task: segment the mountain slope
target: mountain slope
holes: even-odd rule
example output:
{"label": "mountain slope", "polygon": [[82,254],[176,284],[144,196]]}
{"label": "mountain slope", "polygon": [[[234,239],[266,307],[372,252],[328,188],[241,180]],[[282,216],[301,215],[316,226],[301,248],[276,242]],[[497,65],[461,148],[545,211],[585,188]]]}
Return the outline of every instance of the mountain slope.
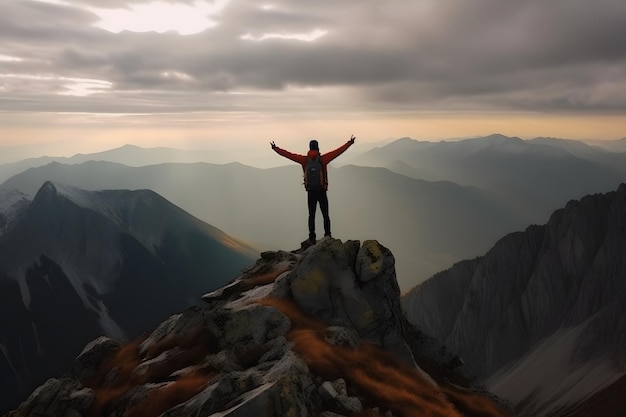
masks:
{"label": "mountain slope", "polygon": [[431,338],[409,324],[400,309],[400,293],[395,277],[393,254],[376,241],[345,241],[326,238],[304,251],[263,253],[257,263],[228,285],[203,296],[204,302],[172,316],[146,337],[125,343],[101,337],[88,344],[63,377],[51,379],[39,388],[8,417],[35,415],[42,417],[123,415],[147,417],[204,416],[240,417],[244,416],[271,417],[364,416],[503,417],[508,414],[492,397],[463,376],[459,361]]}
{"label": "mountain slope", "polygon": [[451,181],[462,185],[479,187],[486,191],[495,201],[522,217],[525,224],[543,223],[551,212],[561,207],[571,199],[579,198],[587,194],[614,190],[622,182],[626,181],[626,154],[609,152],[580,142],[547,138],[538,138],[530,141],[498,135],[491,135],[486,137],[467,139],[459,141],[425,142],[404,138],[378,149],[374,149],[354,160],[357,165],[381,166],[411,177],[434,181]]}
{"label": "mountain slope", "polygon": [[[461,259],[483,253],[503,234],[521,229],[527,224],[495,202],[480,189],[460,186],[449,182],[430,182],[409,178],[381,168],[348,166],[333,169],[332,164],[329,170],[329,200],[333,234],[337,236],[349,235],[364,240],[375,236],[386,241],[396,255],[400,288],[407,288]],[[306,195],[303,189],[301,168],[296,165],[270,169],[258,169],[239,164],[218,165],[210,164],[166,164],[134,168],[103,162],[89,162],[77,165],[52,164],[27,171],[6,181],[3,186],[31,193],[47,179],[68,183],[90,190],[113,188],[137,189],[146,188],[154,190],[192,214],[232,234],[268,249],[297,245],[308,236],[307,223]],[[318,210],[318,233],[321,229],[321,215]]]}
{"label": "mountain slope", "polygon": [[626,184],[622,184],[617,191],[584,197],[579,201],[570,201],[566,207],[555,212],[546,225],[529,227],[525,232],[514,233],[503,238],[484,256],[459,263],[426,281],[403,298],[403,305],[410,320],[466,359],[468,364],[482,377],[489,378],[489,387],[518,406],[520,415],[539,416],[573,405],[622,376],[626,369],[626,257]]}
{"label": "mountain slope", "polygon": [[0,189],[0,236],[6,232],[10,223],[12,222],[17,215],[30,201],[28,196],[16,190],[8,190]]}
{"label": "mountain slope", "polygon": [[588,143],[593,146],[594,146],[608,150],[612,152],[626,152],[626,137],[621,139],[613,140],[591,140],[585,141]]}
{"label": "mountain slope", "polygon": [[64,369],[87,341],[101,334],[117,337],[132,337],[153,326],[170,313],[188,305],[198,292],[218,287],[254,259],[254,250],[184,212],[152,191],[110,191],[90,192],[64,185],[46,182],[29,205],[20,211],[0,239],[0,303],[3,317],[14,317],[16,320],[3,320],[0,326],[0,376],[4,390],[1,407],[6,407],[42,380]]}

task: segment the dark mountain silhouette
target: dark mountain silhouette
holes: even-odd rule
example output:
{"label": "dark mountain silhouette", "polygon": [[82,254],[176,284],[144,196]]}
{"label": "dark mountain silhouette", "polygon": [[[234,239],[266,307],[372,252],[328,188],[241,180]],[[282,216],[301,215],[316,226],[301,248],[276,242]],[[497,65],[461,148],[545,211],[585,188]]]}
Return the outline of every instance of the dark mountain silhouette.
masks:
{"label": "dark mountain silhouette", "polygon": [[403,305],[409,320],[463,357],[479,376],[488,379],[488,388],[515,404],[519,416],[565,415],[583,406],[582,401],[605,390],[626,373],[626,184],[622,184],[617,191],[586,196],[578,201],[573,199],[563,208],[553,213],[547,224],[530,226],[525,231],[507,235],[483,256],[458,263],[449,269],[437,274],[404,296]]}
{"label": "dark mountain silhouette", "polygon": [[485,137],[457,141],[425,142],[404,138],[383,147],[369,151],[351,162],[358,165],[381,166],[411,177],[434,181],[451,181],[462,185],[480,187],[500,204],[522,217],[526,224],[545,222],[550,213],[562,206],[571,199],[579,198],[587,194],[614,190],[621,182],[626,181],[626,153],[613,153],[576,141],[547,138],[539,138],[527,141],[495,134]]}
{"label": "dark mountain silhouette", "polygon": [[2,392],[0,410],[13,405],[37,384],[67,368],[86,342],[102,334],[114,337],[134,337],[152,327],[168,315],[189,305],[199,293],[222,286],[235,273],[251,263],[257,252],[250,247],[184,212],[155,193],[147,190],[129,191],[114,190],[90,192],[57,183],[45,182],[31,202],[20,210],[0,237],[0,370]]}
{"label": "dark mountain silhouette", "polygon": [[7,417],[110,416],[173,417],[177,416],[268,417],[366,416],[501,417],[508,415],[504,406],[481,388],[480,383],[465,377],[460,361],[430,337],[408,323],[400,307],[400,292],[395,276],[393,254],[376,241],[348,241],[326,238],[306,250],[264,252],[256,263],[227,285],[202,297],[203,301],[165,320],[149,335],[126,342],[103,337],[89,343],[63,376],[49,380]]}
{"label": "dark mountain silhouette", "polygon": [[[461,259],[483,253],[502,235],[523,228],[526,224],[476,188],[459,186],[450,182],[430,182],[409,178],[381,168],[349,166],[334,169],[331,164],[329,172],[330,185],[329,190],[330,210],[334,236],[348,235],[364,240],[375,236],[386,241],[396,255],[399,280],[402,288],[407,288]],[[268,249],[275,249],[298,244],[308,236],[307,224],[306,195],[302,186],[302,169],[295,165],[269,169],[258,169],[235,163],[225,165],[205,164],[165,164],[135,168],[104,162],[89,162],[76,165],[53,164],[28,170],[6,181],[2,186],[32,193],[47,179],[72,184],[90,190],[114,188],[135,189],[145,188],[154,190],[192,214],[229,233]],[[321,231],[321,217],[317,226]]]}

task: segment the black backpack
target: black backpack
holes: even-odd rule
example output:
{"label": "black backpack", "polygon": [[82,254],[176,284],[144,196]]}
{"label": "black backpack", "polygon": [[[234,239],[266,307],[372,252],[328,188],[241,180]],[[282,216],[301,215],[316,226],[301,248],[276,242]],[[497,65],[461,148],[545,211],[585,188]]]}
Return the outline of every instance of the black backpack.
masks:
{"label": "black backpack", "polygon": [[323,168],[320,155],[315,158],[307,157],[304,174],[304,183],[306,191],[323,190],[324,179]]}

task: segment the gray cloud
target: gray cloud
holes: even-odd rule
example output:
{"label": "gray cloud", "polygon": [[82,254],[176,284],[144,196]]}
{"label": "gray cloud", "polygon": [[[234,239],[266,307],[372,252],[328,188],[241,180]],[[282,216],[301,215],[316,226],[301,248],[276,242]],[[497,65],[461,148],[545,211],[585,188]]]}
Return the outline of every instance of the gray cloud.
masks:
{"label": "gray cloud", "polygon": [[[0,55],[19,57],[22,61],[0,61],[0,109],[63,109],[144,111],[233,110],[238,102],[223,91],[249,92],[251,102],[265,109],[298,111],[297,105],[325,108],[327,102],[317,94],[313,103],[304,94],[288,100],[292,87],[341,88],[343,105],[359,108],[465,110],[513,110],[622,112],[626,110],[626,5],[622,0],[560,0],[544,1],[458,0],[322,1],[310,2],[276,1],[271,9],[262,9],[259,2],[231,0],[216,18],[217,26],[195,35],[121,32],[117,35],[92,26],[99,18],[84,8],[88,5],[111,8],[125,5],[125,1],[82,1],[63,6],[25,0],[10,0],[0,3]],[[78,98],[57,95],[67,87],[68,78],[105,80],[112,83],[110,92]],[[318,29],[328,33],[314,42],[279,39],[256,41],[241,39],[243,35],[310,33]],[[16,74],[33,76],[20,79]],[[43,73],[51,78],[38,79]]]}

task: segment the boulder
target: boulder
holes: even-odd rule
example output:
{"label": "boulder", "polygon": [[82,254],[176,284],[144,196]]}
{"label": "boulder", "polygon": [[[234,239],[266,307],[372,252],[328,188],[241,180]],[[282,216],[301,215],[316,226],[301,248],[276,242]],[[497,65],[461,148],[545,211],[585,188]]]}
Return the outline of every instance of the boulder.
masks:
{"label": "boulder", "polygon": [[51,378],[33,392],[29,398],[25,401],[15,410],[7,414],[8,417],[24,417],[41,416],[45,417],[62,416],[68,413],[72,414],[73,411],[80,413],[86,411],[93,401],[93,392],[83,387],[77,379],[69,378]]}
{"label": "boulder", "polygon": [[344,243],[337,239],[324,239],[304,253],[303,257],[288,277],[292,297],[298,306],[304,311],[331,325],[354,329],[361,338],[388,349],[410,366],[417,366],[411,350],[404,338],[404,327],[408,325],[401,308],[400,299],[400,291],[395,274],[395,261],[391,252],[376,241],[370,240],[364,242],[361,247],[359,241],[348,241]]}
{"label": "boulder", "polygon": [[120,348],[122,344],[120,342],[105,336],[102,336],[87,344],[83,350],[74,361],[71,371],[70,370],[72,376],[80,381],[84,381],[92,377],[94,373],[103,360],[105,359]]}

